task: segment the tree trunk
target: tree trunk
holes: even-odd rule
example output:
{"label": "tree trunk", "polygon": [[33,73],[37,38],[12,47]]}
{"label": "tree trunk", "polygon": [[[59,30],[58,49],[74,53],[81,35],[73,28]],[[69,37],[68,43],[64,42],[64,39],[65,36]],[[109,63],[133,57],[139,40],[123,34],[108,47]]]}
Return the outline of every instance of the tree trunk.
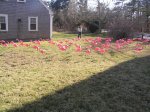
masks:
{"label": "tree trunk", "polygon": [[150,32],[149,19],[150,15],[149,14],[149,4],[148,0],[146,0],[146,8],[145,6],[146,10],[145,8],[146,12],[146,23],[145,21],[146,25],[146,32],[149,33]]}
{"label": "tree trunk", "polygon": [[100,2],[101,1],[97,0],[98,5],[98,9],[99,19],[98,17],[99,23],[99,33],[101,33],[101,11],[100,6]]}

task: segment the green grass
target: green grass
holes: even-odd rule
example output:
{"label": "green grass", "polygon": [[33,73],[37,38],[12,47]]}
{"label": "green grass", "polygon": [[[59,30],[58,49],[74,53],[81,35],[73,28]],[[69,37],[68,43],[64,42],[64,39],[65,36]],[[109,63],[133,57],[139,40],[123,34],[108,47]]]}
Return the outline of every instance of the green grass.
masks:
{"label": "green grass", "polygon": [[72,38],[77,37],[77,34],[70,34],[57,32],[53,32],[53,38],[56,38],[54,39],[59,38],[59,39],[62,38]]}
{"label": "green grass", "polygon": [[[103,55],[92,51],[91,55],[86,55],[85,52],[78,53],[75,51],[73,46],[65,52],[60,52],[55,45],[50,45],[46,42],[42,42],[41,48],[46,49],[46,54],[44,55],[36,51],[32,48],[20,47],[14,48],[10,46],[6,48],[0,46],[0,112],[149,112],[150,110],[150,69],[150,49],[149,45],[144,45],[144,50],[140,53],[136,53],[131,50],[133,45],[131,45],[120,52],[112,51]],[[77,37],[73,34],[69,34],[57,33],[55,32],[53,41],[63,41],[67,38],[72,38]],[[77,43],[83,46],[88,44],[82,41],[78,41]],[[92,37],[89,34],[88,37]],[[86,39],[86,36],[82,37]]]}
{"label": "green grass", "polygon": [[[77,37],[77,34],[71,34],[59,32],[53,32],[53,38],[60,38],[58,39],[63,38],[72,38]],[[96,37],[101,35],[98,34],[91,33],[89,34],[82,34],[83,39],[85,37]],[[102,36],[103,36],[103,35],[102,34]]]}

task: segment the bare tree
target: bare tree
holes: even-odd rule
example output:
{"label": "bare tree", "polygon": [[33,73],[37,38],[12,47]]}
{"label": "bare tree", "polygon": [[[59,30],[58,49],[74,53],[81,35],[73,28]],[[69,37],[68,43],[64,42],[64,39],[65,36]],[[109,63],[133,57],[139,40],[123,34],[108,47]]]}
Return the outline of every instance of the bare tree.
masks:
{"label": "bare tree", "polygon": [[101,33],[101,30],[107,22],[107,18],[110,10],[109,11],[108,5],[109,7],[109,1],[106,5],[106,2],[104,5],[104,0],[97,0],[97,9],[98,15],[99,29],[99,33]]}

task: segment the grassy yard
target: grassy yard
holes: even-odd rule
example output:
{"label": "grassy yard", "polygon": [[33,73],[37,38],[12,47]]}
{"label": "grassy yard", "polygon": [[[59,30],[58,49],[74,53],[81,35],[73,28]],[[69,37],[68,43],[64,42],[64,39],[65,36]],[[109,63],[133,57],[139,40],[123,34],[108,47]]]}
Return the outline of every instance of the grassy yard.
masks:
{"label": "grassy yard", "polygon": [[[53,32],[53,38],[57,39],[55,38],[59,39],[62,38],[60,39],[65,38],[69,38],[69,39],[77,37],[77,34],[73,34],[65,33]],[[90,34],[84,34],[81,36],[86,37],[96,37],[100,35],[92,33]]]}
{"label": "grassy yard", "polygon": [[[110,51],[103,54],[96,52],[92,46],[90,54],[86,54],[86,47],[91,44],[84,40],[87,39],[92,35],[84,35],[82,40],[75,40],[71,46],[65,51],[61,51],[54,43],[65,43],[65,41],[71,40],[77,36],[73,34],[66,34],[54,32],[53,43],[49,43],[46,41],[42,41],[39,46],[37,43],[26,42],[25,44],[32,44],[29,46],[38,46],[44,50],[43,54],[30,47],[21,46],[17,47],[10,45],[8,47],[4,47],[0,44],[0,112],[150,112],[150,44],[136,41],[124,47],[119,50],[115,50],[113,42],[111,47],[112,47]],[[139,52],[135,52],[134,48],[137,43],[142,45],[144,49]],[[77,52],[75,46],[76,44],[80,45],[84,48],[81,52]]]}

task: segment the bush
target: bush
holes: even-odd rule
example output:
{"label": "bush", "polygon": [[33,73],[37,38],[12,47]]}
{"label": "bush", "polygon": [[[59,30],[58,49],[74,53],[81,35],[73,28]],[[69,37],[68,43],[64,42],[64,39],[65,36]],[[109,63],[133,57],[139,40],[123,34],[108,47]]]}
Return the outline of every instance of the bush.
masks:
{"label": "bush", "polygon": [[91,33],[95,33],[99,28],[98,25],[99,25],[98,21],[93,21],[89,23],[89,30]]}
{"label": "bush", "polygon": [[113,38],[117,40],[117,39],[128,38],[129,38],[129,37],[133,31],[131,26],[130,22],[126,21],[118,21],[114,23],[113,23],[110,28],[110,34]]}

